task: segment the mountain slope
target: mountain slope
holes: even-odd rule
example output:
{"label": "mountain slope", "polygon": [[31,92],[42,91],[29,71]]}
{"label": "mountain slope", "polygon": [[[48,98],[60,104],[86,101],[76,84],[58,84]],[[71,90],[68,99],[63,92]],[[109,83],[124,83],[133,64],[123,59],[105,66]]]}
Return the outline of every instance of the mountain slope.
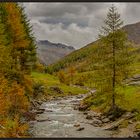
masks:
{"label": "mountain slope", "polygon": [[136,44],[140,44],[140,22],[138,22],[134,24],[130,24],[123,27],[123,28],[126,32],[128,35],[128,39],[134,43]]}
{"label": "mountain slope", "polygon": [[37,46],[37,55],[39,59],[40,62],[46,65],[52,64],[53,63],[57,61],[61,58],[67,55],[76,49],[73,48],[75,47],[65,45],[60,43],[54,43],[50,42],[47,40],[40,40],[42,41],[38,41],[37,44],[38,48]]}
{"label": "mountain slope", "polygon": [[[95,41],[95,42],[89,44],[82,48],[71,53],[62,59],[55,63],[51,65],[48,66],[50,67],[47,67],[48,72],[56,72],[62,69],[66,69],[70,67],[70,66],[75,67],[77,71],[81,72],[84,71],[88,71],[93,70],[92,63],[92,62],[94,51],[96,48],[96,43],[99,41]],[[140,43],[140,22],[138,23],[124,26],[123,29],[125,30],[128,35],[129,42],[130,41],[134,43],[138,45],[136,45],[137,47]],[[136,47],[135,49],[137,49]]]}

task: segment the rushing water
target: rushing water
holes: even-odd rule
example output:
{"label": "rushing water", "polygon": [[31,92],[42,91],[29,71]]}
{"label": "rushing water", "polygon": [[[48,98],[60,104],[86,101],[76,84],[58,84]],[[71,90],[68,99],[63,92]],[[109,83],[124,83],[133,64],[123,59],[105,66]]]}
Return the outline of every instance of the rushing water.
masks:
{"label": "rushing water", "polygon": [[[37,120],[40,120],[34,123],[32,129],[33,137],[110,137],[110,132],[102,129],[103,128],[97,127],[95,127],[87,122],[86,116],[81,112],[77,110],[74,110],[74,106],[79,103],[80,100],[84,98],[84,95],[79,95],[81,96],[76,96],[66,97],[62,99],[54,100],[43,103],[41,107],[45,109],[45,111],[43,114],[39,114],[37,117]],[[80,128],[84,128],[83,130],[79,131],[77,129]],[[73,125],[77,125],[77,127],[75,126]]]}

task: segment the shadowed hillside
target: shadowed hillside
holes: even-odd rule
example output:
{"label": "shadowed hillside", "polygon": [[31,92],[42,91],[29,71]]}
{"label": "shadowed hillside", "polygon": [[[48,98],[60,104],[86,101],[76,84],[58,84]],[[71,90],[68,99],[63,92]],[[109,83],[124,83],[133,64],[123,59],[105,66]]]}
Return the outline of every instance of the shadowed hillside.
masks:
{"label": "shadowed hillside", "polygon": [[126,25],[123,29],[127,32],[128,36],[128,39],[134,43],[136,44],[140,44],[140,22],[138,22],[138,23]]}

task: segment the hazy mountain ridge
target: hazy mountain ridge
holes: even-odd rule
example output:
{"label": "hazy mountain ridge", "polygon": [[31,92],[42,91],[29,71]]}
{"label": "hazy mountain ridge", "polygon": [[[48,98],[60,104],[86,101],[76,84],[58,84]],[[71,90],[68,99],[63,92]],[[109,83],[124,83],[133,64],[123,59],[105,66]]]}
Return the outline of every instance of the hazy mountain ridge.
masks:
{"label": "hazy mountain ridge", "polygon": [[52,64],[53,63],[57,61],[61,58],[67,55],[75,50],[75,48],[71,46],[68,46],[64,44],[58,43],[53,43],[47,40],[41,40],[37,42],[37,55],[39,59],[40,62],[46,65]]}

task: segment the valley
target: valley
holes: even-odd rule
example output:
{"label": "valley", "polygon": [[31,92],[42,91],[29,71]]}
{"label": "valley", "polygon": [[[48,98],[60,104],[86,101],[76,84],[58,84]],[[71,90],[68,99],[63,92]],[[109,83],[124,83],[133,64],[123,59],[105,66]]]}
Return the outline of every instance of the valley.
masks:
{"label": "valley", "polygon": [[[115,4],[110,7],[96,39],[94,30],[98,27],[93,24],[101,23],[96,19],[98,16],[102,19],[102,13],[106,10],[98,5],[100,10],[98,14],[93,15],[95,10],[93,3],[92,15],[89,10],[91,5],[81,4],[79,6],[71,4],[72,8],[68,9],[67,4],[55,4],[55,6],[45,7],[45,12],[40,7],[50,5],[45,3],[26,5],[27,15],[22,4],[14,2],[10,3],[0,3],[0,10],[1,14],[0,21],[0,52],[1,50],[0,60],[0,137],[5,138],[34,138],[65,137],[69,138],[74,137],[79,138],[84,137],[107,138],[118,137],[135,138],[140,138],[140,48],[140,22],[129,24],[124,26],[119,13]],[[31,18],[31,22],[34,27],[30,26],[30,21],[27,16]],[[33,9],[39,10],[37,13]],[[83,46],[81,44],[88,44]]]}
{"label": "valley", "polygon": [[[108,118],[105,114],[108,109],[109,107],[109,103],[105,108],[106,96],[98,95],[97,90],[95,93],[91,94],[86,97],[85,95],[92,89],[96,89],[96,85],[94,81],[95,79],[95,74],[97,67],[95,64],[96,55],[96,51],[98,47],[99,40],[95,42],[91,43],[84,47],[71,53],[50,65],[46,66],[44,70],[46,74],[42,74],[37,72],[33,73],[33,76],[37,81],[41,76],[45,83],[47,87],[58,87],[62,92],[60,92],[64,94],[60,94],[54,90],[53,92],[48,88],[46,92],[48,97],[47,98],[48,101],[43,102],[44,114],[38,115],[37,119],[42,119],[45,115],[44,122],[34,122],[33,127],[35,138],[42,135],[46,137],[52,136],[72,137],[77,137],[81,135],[83,137],[98,137],[97,135],[93,133],[93,136],[90,132],[85,135],[86,130],[89,128],[98,131],[98,127],[102,133],[99,137],[106,137],[105,135],[107,134],[107,137],[139,137],[140,106],[139,102],[140,98],[139,92],[140,90],[140,57],[139,52],[140,54],[140,49],[139,44],[135,44],[132,40],[134,39],[129,36],[129,38],[131,41],[129,51],[134,57],[134,62],[130,67],[132,70],[131,76],[127,78],[125,82],[127,86],[121,87],[123,86],[118,86],[115,90],[119,93],[116,101],[117,105],[121,109],[117,114],[122,110],[122,114],[114,120],[111,119],[109,115]],[[77,133],[74,122],[79,122],[73,118],[73,122],[68,126],[69,119],[78,114],[82,114],[82,118],[86,118],[84,114],[86,112],[91,112],[96,114],[101,113],[101,119],[105,115],[105,119],[101,120],[103,123],[103,120],[109,120],[101,125],[94,123],[90,126],[87,125],[88,121],[92,121],[96,118],[90,119],[86,119],[85,128]],[[53,119],[48,121],[45,119],[54,114],[57,119],[57,115],[64,115],[66,119],[67,114],[63,108],[59,108],[59,104],[65,108],[70,107],[69,113],[75,113],[70,117],[67,118],[65,123],[59,122],[59,120],[55,120],[53,125]],[[78,111],[72,110],[77,107],[70,102],[76,102],[76,104],[79,104]],[[49,110],[54,109],[54,111],[48,112],[46,110],[45,106],[50,106]],[[55,81],[57,78],[57,82],[51,81],[48,77],[54,77]],[[81,99],[77,99],[79,95],[76,94],[81,94]],[[46,122],[46,128],[42,125]],[[47,132],[48,129],[52,129],[51,132]],[[58,107],[59,112],[55,111],[55,110]],[[61,109],[63,114],[59,114]],[[131,117],[126,118],[127,114]],[[80,123],[79,128],[83,126]],[[125,29],[127,30],[129,25]],[[66,105],[68,100],[68,106]],[[74,118],[78,119],[78,116]],[[59,129],[60,126],[63,129]],[[122,102],[122,97],[123,99],[124,102]],[[39,129],[44,129],[42,131]],[[125,133],[122,132],[125,131]]]}

